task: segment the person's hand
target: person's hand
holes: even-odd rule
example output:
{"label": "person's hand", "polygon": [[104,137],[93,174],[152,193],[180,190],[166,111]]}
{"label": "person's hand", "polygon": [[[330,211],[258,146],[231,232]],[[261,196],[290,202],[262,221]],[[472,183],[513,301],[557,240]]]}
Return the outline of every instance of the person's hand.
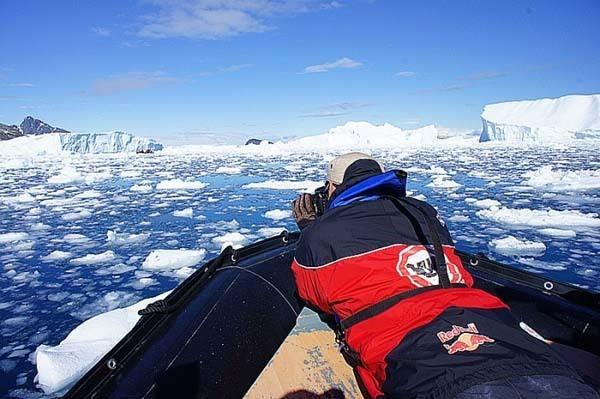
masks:
{"label": "person's hand", "polygon": [[317,216],[314,207],[312,199],[312,195],[307,193],[302,193],[297,199],[293,201],[292,205],[293,215],[296,222],[299,228],[303,229],[315,220]]}

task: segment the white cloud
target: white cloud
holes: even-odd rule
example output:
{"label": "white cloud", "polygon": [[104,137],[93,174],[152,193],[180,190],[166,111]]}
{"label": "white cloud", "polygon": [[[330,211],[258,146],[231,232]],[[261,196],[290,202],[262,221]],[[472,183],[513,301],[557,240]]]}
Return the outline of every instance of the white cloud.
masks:
{"label": "white cloud", "polygon": [[31,88],[36,87],[35,84],[31,83],[13,83],[6,86],[11,87],[18,87]]}
{"label": "white cloud", "polygon": [[101,27],[94,27],[91,29],[93,33],[97,34],[99,36],[106,37],[111,35],[111,30]]}
{"label": "white cloud", "polygon": [[351,69],[359,67],[363,64],[348,57],[344,57],[335,61],[326,63],[308,66],[304,68],[304,73],[320,73],[327,72],[333,69]]}
{"label": "white cloud", "polygon": [[452,85],[440,86],[436,87],[419,89],[412,92],[409,94],[435,93],[433,92],[451,92],[460,91],[466,89],[470,87],[469,85],[457,84],[450,84]]}
{"label": "white cloud", "polygon": [[411,77],[415,75],[415,72],[409,71],[400,71],[395,74],[395,76],[402,77]]}
{"label": "white cloud", "polygon": [[133,72],[101,78],[93,82],[91,90],[88,94],[97,95],[110,95],[120,92],[138,90],[182,82],[181,80],[160,71],[154,72]]}
{"label": "white cloud", "polygon": [[240,70],[249,68],[254,66],[254,64],[235,64],[237,65],[232,65],[221,69],[222,72],[235,72],[240,71]]}
{"label": "white cloud", "polygon": [[368,107],[372,104],[360,102],[341,102],[322,106],[316,111],[302,114],[298,117],[305,118],[321,118],[341,116],[350,114],[354,110],[362,108]]}
{"label": "white cloud", "polygon": [[338,8],[342,4],[336,1],[308,0],[182,0],[178,1],[170,0],[148,0],[155,8],[152,12],[144,17],[142,26],[138,32],[139,36],[150,38],[184,37],[200,39],[218,39],[250,32],[261,32],[271,29],[266,20],[276,15],[288,15],[324,9]]}
{"label": "white cloud", "polygon": [[483,80],[494,79],[504,77],[509,75],[509,73],[507,72],[483,72],[479,73],[467,76],[463,76],[458,78],[460,80]]}

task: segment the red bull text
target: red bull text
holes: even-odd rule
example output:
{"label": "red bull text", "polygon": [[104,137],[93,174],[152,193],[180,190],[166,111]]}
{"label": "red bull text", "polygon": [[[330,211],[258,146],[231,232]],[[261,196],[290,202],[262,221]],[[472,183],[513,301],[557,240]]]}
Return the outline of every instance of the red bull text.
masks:
{"label": "red bull text", "polygon": [[[454,353],[467,351],[469,352],[477,350],[479,346],[485,343],[491,343],[495,342],[493,339],[485,335],[480,334],[475,324],[476,323],[470,323],[465,327],[453,325],[451,330],[447,331],[441,331],[436,334],[438,338],[450,355],[454,354]],[[449,344],[445,344],[455,338],[457,339]]]}

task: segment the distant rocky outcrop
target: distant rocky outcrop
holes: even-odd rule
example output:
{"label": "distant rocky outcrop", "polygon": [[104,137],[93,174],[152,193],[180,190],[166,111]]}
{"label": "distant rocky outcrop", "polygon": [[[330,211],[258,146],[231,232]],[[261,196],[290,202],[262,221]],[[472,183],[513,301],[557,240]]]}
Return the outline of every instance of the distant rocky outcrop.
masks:
{"label": "distant rocky outcrop", "polygon": [[22,136],[23,134],[20,129],[17,125],[7,125],[0,123],[0,140],[8,140],[17,137]]}
{"label": "distant rocky outcrop", "polygon": [[38,135],[52,133],[70,133],[66,130],[61,128],[54,127],[38,119],[36,119],[30,116],[27,116],[20,125],[20,129],[24,135]]}
{"label": "distant rocky outcrop", "polygon": [[61,128],[54,127],[38,119],[36,119],[28,115],[19,126],[15,125],[10,125],[0,124],[0,140],[7,140],[26,135],[39,135],[51,133],[70,133],[66,130]]}
{"label": "distant rocky outcrop", "polygon": [[273,144],[273,142],[265,140],[255,139],[257,138],[251,138],[244,144],[247,145],[260,145],[264,143],[271,144]]}

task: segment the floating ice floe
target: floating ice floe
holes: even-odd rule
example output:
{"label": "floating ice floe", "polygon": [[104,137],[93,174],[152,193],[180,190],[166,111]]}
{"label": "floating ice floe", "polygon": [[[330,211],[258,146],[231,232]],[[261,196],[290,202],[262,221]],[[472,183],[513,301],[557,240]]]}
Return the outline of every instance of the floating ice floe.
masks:
{"label": "floating ice floe", "polygon": [[34,197],[30,194],[26,192],[15,196],[0,197],[0,202],[2,202],[8,204],[15,204],[32,203],[36,201]]}
{"label": "floating ice floe", "polygon": [[58,261],[65,260],[70,258],[74,255],[73,254],[69,252],[57,250],[56,250],[41,258],[44,261]]}
{"label": "floating ice floe", "polygon": [[131,283],[131,287],[137,290],[141,290],[147,287],[158,284],[158,282],[153,278],[148,277],[144,277],[136,280]]}
{"label": "floating ice floe", "polygon": [[314,192],[316,188],[320,187],[323,183],[308,180],[302,181],[269,180],[266,181],[251,183],[242,186],[242,188],[247,189],[262,189],[285,190],[295,190],[305,192]]}
{"label": "floating ice floe", "polygon": [[600,219],[596,213],[584,213],[574,210],[566,210],[560,211],[551,209],[547,210],[517,209],[503,207],[501,208],[494,208],[478,211],[477,214],[480,217],[510,226],[521,227],[529,227],[570,229],[574,230],[600,227]]}
{"label": "floating ice floe", "polygon": [[66,390],[84,375],[98,360],[121,340],[135,325],[139,319],[138,311],[144,308],[149,304],[166,297],[170,292],[166,292],[158,296],[146,299],[128,307],[115,309],[105,313],[99,314],[85,321],[68,334],[66,338],[56,346],[40,345],[35,352],[35,357],[38,374],[37,378],[39,387],[47,394],[57,393]]}
{"label": "floating ice floe", "polygon": [[110,244],[120,246],[138,244],[145,242],[151,235],[148,233],[133,234],[123,233],[119,233],[112,230],[107,230],[107,242]]}
{"label": "floating ice floe", "polygon": [[179,179],[175,179],[171,180],[165,180],[158,183],[156,187],[157,190],[197,190],[205,188],[208,184],[203,182],[195,181],[186,181]]}
{"label": "floating ice floe", "polygon": [[177,217],[192,218],[194,213],[192,207],[181,210],[177,210],[173,212],[173,216]]}
{"label": "floating ice floe", "polygon": [[79,258],[72,259],[70,262],[76,265],[92,265],[106,263],[113,261],[116,257],[115,253],[109,250],[102,253],[96,254],[89,254]]}
{"label": "floating ice floe", "polygon": [[225,249],[226,247],[231,246],[234,248],[239,248],[246,244],[250,240],[246,236],[238,232],[230,232],[218,237],[213,238],[212,241],[214,243],[221,246],[221,250]]}
{"label": "floating ice floe", "polygon": [[458,215],[454,215],[448,218],[448,221],[455,222],[466,222],[470,221],[470,217],[468,215],[464,215],[456,214]]}
{"label": "floating ice floe", "polygon": [[510,235],[504,238],[492,240],[489,245],[490,249],[503,255],[510,256],[541,256],[546,252],[546,247],[544,243],[525,240],[520,240],[513,236]]}
{"label": "floating ice floe", "polygon": [[97,182],[107,180],[113,178],[113,176],[111,172],[107,171],[103,171],[101,172],[95,172],[89,173],[84,176],[84,181],[88,184],[96,183]]}
{"label": "floating ice floe", "polygon": [[71,233],[73,234],[68,234],[64,236],[62,240],[69,243],[74,244],[82,244],[87,243],[91,240],[86,236],[81,234]]}
{"label": "floating ice floe", "polygon": [[29,234],[28,234],[24,232],[9,232],[11,233],[6,233],[0,234],[0,244],[16,242],[25,240],[29,238]]}
{"label": "floating ice floe", "polygon": [[554,171],[551,166],[545,166],[539,169],[525,173],[524,177],[528,179],[523,184],[538,189],[552,192],[569,191],[583,191],[600,189],[600,170]]}
{"label": "floating ice floe", "polygon": [[522,257],[517,258],[518,262],[526,265],[531,266],[537,269],[556,271],[566,270],[567,268],[565,265],[557,262],[548,262],[532,258]]}
{"label": "floating ice floe", "polygon": [[284,231],[288,230],[287,229],[283,227],[264,227],[259,229],[258,228],[257,234],[261,236],[262,237],[271,237],[279,235]]}
{"label": "floating ice floe", "polygon": [[291,217],[293,213],[289,210],[285,210],[275,209],[274,210],[270,210],[266,212],[265,211],[264,217],[275,220],[280,220]]}
{"label": "floating ice floe", "polygon": [[86,210],[81,210],[83,211],[76,212],[72,212],[62,215],[61,218],[66,221],[74,221],[82,219],[88,218],[93,215],[92,214],[92,213]]}
{"label": "floating ice floe", "polygon": [[433,176],[433,181],[426,186],[436,189],[449,190],[455,190],[462,186],[458,183],[449,178],[445,175]]}
{"label": "floating ice floe", "polygon": [[230,175],[239,174],[242,172],[242,168],[240,167],[234,167],[236,166],[230,167],[226,166],[222,166],[222,167],[217,168],[215,172],[221,174],[228,174]]}
{"label": "floating ice floe", "polygon": [[155,250],[150,253],[142,264],[142,269],[158,271],[161,270],[171,270],[194,266],[201,262],[206,257],[206,250],[202,248],[197,250],[185,249],[168,250],[166,249]]}
{"label": "floating ice floe", "polygon": [[498,201],[491,199],[486,199],[482,200],[478,200],[473,202],[473,205],[478,208],[483,209],[487,209],[496,207],[500,207],[501,203]]}
{"label": "floating ice floe", "polygon": [[77,183],[85,181],[85,178],[73,167],[68,165],[63,167],[59,174],[51,177],[48,179],[48,183],[53,184],[66,184]]}
{"label": "floating ice floe", "polygon": [[50,228],[52,227],[48,225],[43,223],[35,223],[31,225],[31,230],[34,231],[40,231],[52,229]]}
{"label": "floating ice floe", "polygon": [[0,162],[0,169],[21,169],[26,168],[30,166],[30,162],[25,158],[15,158]]}
{"label": "floating ice floe", "polygon": [[572,238],[576,237],[576,232],[572,230],[559,229],[553,228],[544,228],[546,229],[542,229],[538,230],[539,233],[545,235],[554,237],[559,238]]}
{"label": "floating ice floe", "polygon": [[151,185],[136,185],[138,184],[131,186],[130,190],[136,192],[151,192],[153,189]]}
{"label": "floating ice floe", "polygon": [[118,264],[106,267],[98,268],[94,271],[95,275],[105,276],[106,275],[111,275],[115,276],[126,273],[132,271],[136,269],[136,267],[131,265],[127,265],[122,263],[118,263]]}
{"label": "floating ice floe", "polygon": [[125,178],[136,178],[140,176],[141,176],[141,172],[137,170],[125,170],[127,171],[123,171],[120,173],[120,177]]}

